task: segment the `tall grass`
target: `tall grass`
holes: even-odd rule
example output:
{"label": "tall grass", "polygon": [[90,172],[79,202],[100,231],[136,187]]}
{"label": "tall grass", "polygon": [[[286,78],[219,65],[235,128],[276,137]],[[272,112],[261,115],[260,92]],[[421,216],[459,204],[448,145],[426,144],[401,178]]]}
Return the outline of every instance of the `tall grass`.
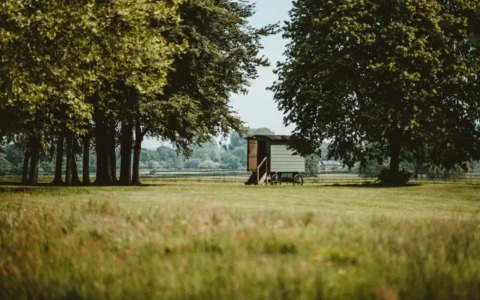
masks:
{"label": "tall grass", "polygon": [[[446,190],[418,187],[400,189],[287,187],[270,188],[198,184],[135,188],[61,188],[54,190],[43,188],[27,190],[13,187],[0,191],[0,299],[116,299],[120,298],[207,299],[480,299],[480,231],[479,202],[474,198],[479,189],[451,186]],[[408,205],[398,203],[417,198],[423,200]],[[345,199],[350,199],[349,210],[345,209]],[[231,198],[223,199],[229,193]]]}

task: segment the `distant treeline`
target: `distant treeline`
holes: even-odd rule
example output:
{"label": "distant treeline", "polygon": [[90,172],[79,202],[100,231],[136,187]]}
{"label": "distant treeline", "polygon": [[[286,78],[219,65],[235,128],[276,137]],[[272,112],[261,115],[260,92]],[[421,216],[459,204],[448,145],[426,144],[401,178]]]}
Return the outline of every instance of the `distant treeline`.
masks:
{"label": "distant treeline", "polygon": [[[274,134],[273,131],[267,128],[259,128],[257,129],[249,129],[247,133],[242,136],[236,132],[231,134],[227,141],[220,143],[215,141],[209,142],[194,146],[189,157],[186,156],[169,146],[161,146],[156,149],[141,149],[139,169],[158,170],[208,169],[245,169],[247,164],[247,144],[245,137],[249,135],[262,134]],[[21,175],[23,168],[24,152],[14,144],[10,144],[1,148],[0,157],[0,175]],[[39,170],[40,174],[45,175],[51,175],[55,174],[55,160],[53,158],[45,158],[40,161]],[[96,173],[96,156],[94,151],[90,151],[89,158],[89,172]],[[75,159],[77,172],[83,174],[83,167],[81,156],[76,154]],[[120,160],[120,152],[117,146],[115,151],[116,155],[116,171],[119,172]],[[65,156],[62,167],[65,167]]]}

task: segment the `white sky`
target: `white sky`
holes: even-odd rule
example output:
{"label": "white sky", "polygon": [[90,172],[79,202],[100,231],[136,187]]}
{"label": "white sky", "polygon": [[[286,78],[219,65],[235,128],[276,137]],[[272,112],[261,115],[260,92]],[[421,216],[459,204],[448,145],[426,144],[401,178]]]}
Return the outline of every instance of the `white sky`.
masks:
{"label": "white sky", "polygon": [[[231,105],[248,127],[254,128],[265,127],[269,128],[277,134],[291,134],[292,127],[286,128],[283,124],[283,114],[278,109],[276,104],[273,99],[273,92],[265,90],[276,80],[276,75],[272,73],[278,61],[283,61],[283,55],[287,41],[282,38],[282,32],[276,35],[264,38],[262,42],[264,48],[261,54],[268,58],[271,64],[270,67],[258,69],[259,77],[251,84],[248,95],[233,95],[231,98]],[[251,24],[257,28],[266,25],[281,22],[282,27],[284,21],[288,20],[288,12],[292,7],[292,0],[253,0],[256,4],[256,13],[251,20]],[[156,148],[162,144],[156,140],[145,140],[142,146],[145,148]]]}

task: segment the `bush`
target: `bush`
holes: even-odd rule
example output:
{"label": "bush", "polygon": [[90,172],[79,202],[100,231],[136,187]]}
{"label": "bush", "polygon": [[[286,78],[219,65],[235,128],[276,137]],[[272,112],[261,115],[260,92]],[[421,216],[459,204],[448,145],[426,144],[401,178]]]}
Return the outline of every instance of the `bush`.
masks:
{"label": "bush", "polygon": [[23,164],[21,164],[17,166],[13,166],[9,173],[9,175],[22,175],[23,171]]}
{"label": "bush", "polygon": [[375,159],[370,159],[372,160],[367,161],[365,165],[360,165],[359,168],[359,175],[364,178],[374,178],[379,176],[382,171],[382,170],[386,168],[386,166],[383,162],[379,162],[379,161]]}
{"label": "bush", "polygon": [[185,162],[184,167],[187,169],[198,169],[199,165],[201,162],[201,160],[196,158],[194,158]]}
{"label": "bush", "polygon": [[10,173],[12,168],[14,167],[5,157],[5,155],[0,153],[0,175],[6,175]]}
{"label": "bush", "polygon": [[210,160],[206,160],[204,161],[198,165],[198,168],[201,169],[215,169],[217,168],[217,164],[214,162]]}
{"label": "bush", "polygon": [[314,156],[309,156],[311,157],[307,157],[305,161],[305,173],[304,173],[306,177],[316,177],[320,172],[320,168],[319,164],[320,164],[319,160]]}
{"label": "bush", "polygon": [[447,180],[451,180],[462,179],[466,177],[466,171],[461,168],[460,166],[455,166],[454,168],[450,169],[446,169],[438,166],[432,165],[428,165],[426,168],[425,172],[428,178],[428,179],[433,180],[438,179]]}
{"label": "bush", "polygon": [[148,169],[156,169],[160,167],[160,165],[157,161],[151,160],[148,163]]}
{"label": "bush", "polygon": [[378,176],[378,180],[383,184],[388,185],[406,185],[409,181],[411,178],[413,174],[407,171],[402,170],[398,172],[394,172],[389,169],[387,169],[383,168]]}

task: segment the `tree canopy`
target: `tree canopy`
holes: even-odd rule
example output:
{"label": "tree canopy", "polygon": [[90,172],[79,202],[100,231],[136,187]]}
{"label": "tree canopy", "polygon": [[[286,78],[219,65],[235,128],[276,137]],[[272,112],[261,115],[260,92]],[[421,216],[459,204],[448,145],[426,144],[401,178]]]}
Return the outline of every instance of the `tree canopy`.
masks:
{"label": "tree canopy", "polygon": [[286,52],[286,60],[277,65],[278,80],[272,87],[279,107],[286,115],[285,124],[295,124],[294,134],[298,142],[293,146],[302,154],[312,154],[320,148],[322,140],[332,140],[328,149],[329,156],[341,159],[350,167],[357,161],[364,163],[373,158],[390,159],[390,172],[398,174],[401,159],[414,159],[421,161],[428,161],[448,168],[452,168],[480,155],[480,142],[474,127],[480,116],[479,88],[480,54],[471,45],[470,39],[473,29],[479,25],[475,13],[478,2],[474,0],[445,1],[441,0],[410,1],[400,0],[367,0],[359,1],[341,0],[329,1],[297,0],[290,14],[291,19],[284,27],[284,37],[291,40]]}

